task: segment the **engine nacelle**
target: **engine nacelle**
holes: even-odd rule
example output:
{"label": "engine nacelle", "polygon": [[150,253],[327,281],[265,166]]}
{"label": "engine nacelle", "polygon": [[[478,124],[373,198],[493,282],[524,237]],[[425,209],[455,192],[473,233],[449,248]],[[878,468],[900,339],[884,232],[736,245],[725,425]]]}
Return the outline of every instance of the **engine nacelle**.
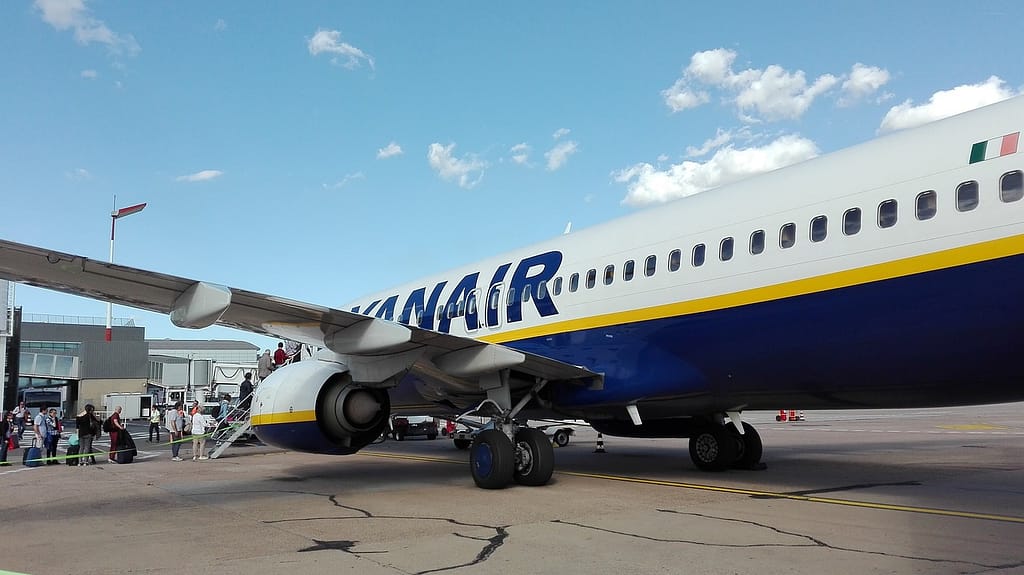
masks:
{"label": "engine nacelle", "polygon": [[390,399],[386,390],[354,385],[346,369],[341,364],[312,360],[308,360],[285,366],[277,370],[259,384],[255,390],[251,416],[254,432],[265,443],[286,449],[318,453],[347,454],[354,453],[379,437],[387,428],[390,411]]}

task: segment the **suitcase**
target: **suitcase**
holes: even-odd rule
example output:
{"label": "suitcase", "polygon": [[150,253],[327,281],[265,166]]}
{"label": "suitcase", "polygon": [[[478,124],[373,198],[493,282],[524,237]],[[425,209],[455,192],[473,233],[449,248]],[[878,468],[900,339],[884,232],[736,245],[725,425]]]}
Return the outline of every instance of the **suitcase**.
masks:
{"label": "suitcase", "polygon": [[18,435],[14,434],[8,439],[9,443],[9,450],[20,449],[20,441]]}
{"label": "suitcase", "polygon": [[67,449],[65,463],[70,466],[78,465],[79,461],[78,455],[80,452],[80,445],[69,445]]}
{"label": "suitcase", "polygon": [[131,450],[121,450],[116,453],[115,459],[118,464],[128,464],[133,462],[134,456]]}
{"label": "suitcase", "polygon": [[23,464],[28,467],[36,467],[41,465],[42,452],[40,447],[27,447],[23,453]]}

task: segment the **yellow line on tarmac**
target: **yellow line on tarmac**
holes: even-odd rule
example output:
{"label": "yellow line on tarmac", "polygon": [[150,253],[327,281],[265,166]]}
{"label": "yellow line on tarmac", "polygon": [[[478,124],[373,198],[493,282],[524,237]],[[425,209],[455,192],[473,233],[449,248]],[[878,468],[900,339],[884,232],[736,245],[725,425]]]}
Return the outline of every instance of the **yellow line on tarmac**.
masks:
{"label": "yellow line on tarmac", "polygon": [[[1024,517],[969,512],[944,509],[889,504],[802,495],[758,490],[689,483],[624,476],[566,471],[556,471],[557,474],[586,478],[705,491],[778,499],[883,510],[923,514],[1024,524]],[[383,458],[457,464],[466,464],[465,460],[424,456],[361,451],[360,455]]]}
{"label": "yellow line on tarmac", "polygon": [[564,475],[671,487],[755,496],[761,497],[856,507],[883,510],[897,511],[933,515],[1016,523],[1024,524],[1024,517],[988,514],[922,507],[899,505],[820,497],[736,488],[686,483],[621,476],[574,472],[558,472]]}

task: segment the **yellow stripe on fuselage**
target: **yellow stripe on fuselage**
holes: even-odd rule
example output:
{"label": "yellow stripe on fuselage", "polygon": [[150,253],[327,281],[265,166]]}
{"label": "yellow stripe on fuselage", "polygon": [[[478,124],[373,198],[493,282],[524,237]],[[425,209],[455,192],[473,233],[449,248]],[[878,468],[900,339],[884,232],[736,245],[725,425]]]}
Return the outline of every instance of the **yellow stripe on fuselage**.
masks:
{"label": "yellow stripe on fuselage", "polygon": [[300,411],[278,413],[260,414],[254,414],[251,419],[251,424],[254,426],[276,424],[312,422],[316,421],[315,410],[304,410]]}
{"label": "yellow stripe on fuselage", "polygon": [[707,312],[821,292],[981,262],[1024,253],[1024,235],[1005,238],[862,267],[789,282],[687,301],[581,318],[504,332],[478,338],[491,343],[501,343],[550,335]]}

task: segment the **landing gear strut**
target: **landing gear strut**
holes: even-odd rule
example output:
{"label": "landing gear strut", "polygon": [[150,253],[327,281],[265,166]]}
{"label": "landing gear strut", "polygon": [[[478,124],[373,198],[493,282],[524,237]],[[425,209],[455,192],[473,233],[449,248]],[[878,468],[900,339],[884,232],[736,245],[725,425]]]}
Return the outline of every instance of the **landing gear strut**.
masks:
{"label": "landing gear strut", "polygon": [[554,454],[552,446],[543,432],[517,424],[514,418],[536,393],[546,384],[546,380],[539,380],[530,392],[513,407],[502,409],[501,404],[511,405],[507,381],[500,387],[488,391],[489,399],[472,411],[477,412],[487,404],[498,408],[498,413],[492,417],[492,427],[476,434],[470,447],[470,463],[472,476],[477,486],[486,489],[502,489],[513,481],[526,486],[538,486],[546,484],[553,474]]}

